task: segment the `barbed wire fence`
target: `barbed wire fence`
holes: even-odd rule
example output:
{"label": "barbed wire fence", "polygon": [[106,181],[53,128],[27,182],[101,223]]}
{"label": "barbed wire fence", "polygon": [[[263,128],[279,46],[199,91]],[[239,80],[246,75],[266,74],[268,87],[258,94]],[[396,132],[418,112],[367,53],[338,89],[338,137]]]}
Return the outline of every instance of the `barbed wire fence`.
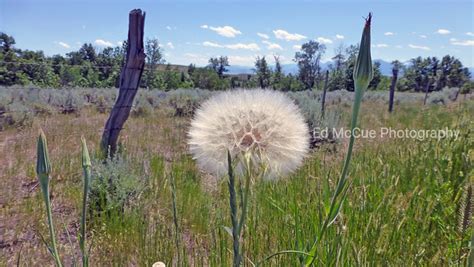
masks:
{"label": "barbed wire fence", "polygon": [[[102,65],[92,64],[88,65],[68,64],[61,63],[45,62],[32,62],[10,61],[4,61],[0,60],[0,64],[11,65],[16,65],[43,66],[56,67],[79,68],[84,68],[109,69],[115,69],[120,70],[123,66],[125,62],[121,62],[120,65],[113,66],[107,65]],[[154,65],[156,66],[151,67],[150,64],[145,64],[144,70],[149,71],[153,71],[160,70],[160,67],[166,66],[170,65],[171,70],[179,70],[180,68],[187,67],[183,65],[167,64],[160,64],[162,63]]]}

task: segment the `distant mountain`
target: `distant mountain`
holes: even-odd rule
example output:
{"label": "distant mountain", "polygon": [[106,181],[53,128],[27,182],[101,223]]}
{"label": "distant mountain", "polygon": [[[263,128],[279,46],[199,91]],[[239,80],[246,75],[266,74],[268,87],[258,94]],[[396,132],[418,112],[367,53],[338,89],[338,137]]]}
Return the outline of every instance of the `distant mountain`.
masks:
{"label": "distant mountain", "polygon": [[[228,74],[254,74],[254,66],[249,66],[233,65],[228,67],[229,71]],[[392,76],[392,63],[381,59],[375,59],[374,62],[380,62],[380,70],[383,76]],[[293,74],[293,75],[298,73],[298,66],[294,62],[290,64],[282,64],[282,69],[285,74]],[[323,70],[328,69],[333,62],[329,61],[321,64]],[[471,79],[474,79],[474,67],[468,68],[471,75]],[[270,68],[274,69],[274,65],[270,65]],[[407,66],[409,62],[402,63]]]}
{"label": "distant mountain", "polygon": [[392,65],[391,63],[380,59],[377,59],[373,61],[376,62],[380,63],[380,70],[382,74],[382,75],[387,76],[391,76],[392,74]]}
{"label": "distant mountain", "polygon": [[253,68],[255,67],[249,66],[232,65],[228,67],[227,66],[228,72],[226,73],[231,74],[253,74],[254,72]]}
{"label": "distant mountain", "polygon": [[[254,67],[252,66],[251,66],[232,65],[228,67],[228,73],[231,74],[254,74]],[[385,75],[390,76],[391,74],[391,67],[392,69],[391,63],[380,59],[377,59],[373,61],[380,62],[380,67],[382,75]],[[291,64],[282,64],[282,68],[284,73],[287,74],[297,74],[298,72],[298,68],[297,64],[293,63],[289,63]],[[327,62],[321,63],[321,66],[323,70],[324,70],[328,69],[331,64],[333,64],[332,60]],[[271,68],[274,68],[274,65],[270,65]]]}

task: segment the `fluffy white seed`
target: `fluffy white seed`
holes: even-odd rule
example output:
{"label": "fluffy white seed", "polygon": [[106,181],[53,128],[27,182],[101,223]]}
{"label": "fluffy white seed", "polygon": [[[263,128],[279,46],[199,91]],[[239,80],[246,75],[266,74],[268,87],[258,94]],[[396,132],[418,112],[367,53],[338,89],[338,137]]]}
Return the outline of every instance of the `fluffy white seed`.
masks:
{"label": "fluffy white seed", "polygon": [[[190,151],[202,170],[221,177],[227,173],[227,151],[230,151],[233,158],[241,158],[244,154],[249,155],[253,166],[266,169],[265,178],[272,178],[287,174],[300,166],[308,150],[309,144],[309,134],[307,126],[297,106],[283,93],[267,90],[255,89],[257,90],[241,90],[222,92],[212,97],[201,105],[191,123],[188,142]],[[241,173],[245,170],[242,160],[234,170]]]}
{"label": "fluffy white seed", "polygon": [[151,266],[154,267],[166,267],[166,265],[162,262],[156,262]]}

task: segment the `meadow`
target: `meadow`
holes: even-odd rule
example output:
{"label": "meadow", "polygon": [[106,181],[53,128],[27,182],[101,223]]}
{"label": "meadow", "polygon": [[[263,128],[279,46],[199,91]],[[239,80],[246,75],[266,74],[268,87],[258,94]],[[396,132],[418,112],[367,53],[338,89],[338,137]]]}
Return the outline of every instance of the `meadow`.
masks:
{"label": "meadow", "polygon": [[[201,172],[190,155],[186,144],[190,121],[196,108],[215,92],[197,89],[182,89],[170,91],[139,90],[131,115],[121,133],[119,157],[104,164],[99,155],[99,143],[104,125],[117,93],[116,89],[80,89],[0,88],[0,95],[0,230],[1,266],[48,266],[54,264],[41,238],[48,239],[45,209],[35,171],[37,131],[42,128],[47,136],[52,167],[51,186],[53,212],[60,254],[66,266],[81,262],[77,239],[82,197],[81,135],[87,140],[92,157],[92,181],[88,231],[91,266],[151,266],[154,262],[163,261],[168,266],[230,266],[232,262],[232,238],[230,232],[229,203],[226,180]],[[388,113],[388,91],[368,91],[364,96],[360,113],[360,128],[377,130],[383,127],[418,129],[441,129],[446,127],[461,130],[458,138],[416,140],[407,138],[398,139],[380,138],[357,140],[348,177],[350,187],[340,215],[317,246],[315,265],[320,266],[431,266],[468,265],[469,243],[474,232],[469,222],[473,214],[463,214],[464,207],[474,200],[465,193],[474,181],[472,159],[474,155],[472,129],[474,103],[472,94],[456,96],[457,88],[446,89],[430,94],[427,105],[423,105],[424,94],[396,92],[394,113]],[[312,140],[312,150],[301,168],[291,176],[273,180],[256,180],[253,185],[242,243],[244,248],[244,266],[254,266],[271,254],[284,250],[309,251],[327,214],[349,140],[332,138]],[[327,93],[325,117],[321,118],[321,91],[287,92],[298,105],[310,127],[349,127],[353,93],[339,90]],[[287,253],[263,262],[261,266],[297,266],[304,262],[304,255]]]}

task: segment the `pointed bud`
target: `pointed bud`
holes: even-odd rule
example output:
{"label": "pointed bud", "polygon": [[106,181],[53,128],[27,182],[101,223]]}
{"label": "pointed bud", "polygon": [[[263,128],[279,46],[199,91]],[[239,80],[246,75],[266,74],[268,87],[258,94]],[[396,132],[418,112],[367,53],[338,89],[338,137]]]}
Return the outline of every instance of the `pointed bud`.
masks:
{"label": "pointed bud", "polygon": [[91,162],[88,150],[86,143],[86,141],[84,137],[81,137],[82,145],[82,164],[83,168],[89,167],[91,166]]}
{"label": "pointed bud", "polygon": [[356,90],[365,90],[368,86],[373,77],[372,61],[371,56],[371,51],[370,30],[372,14],[370,12],[366,21],[361,40],[360,45],[359,51],[355,65],[353,76],[354,81],[356,86]]}
{"label": "pointed bud", "polygon": [[37,159],[36,170],[37,174],[39,177],[40,181],[46,179],[44,182],[48,182],[46,180],[49,179],[49,175],[51,172],[51,167],[48,154],[48,151],[46,138],[43,131],[40,128],[40,131],[37,144]]}

